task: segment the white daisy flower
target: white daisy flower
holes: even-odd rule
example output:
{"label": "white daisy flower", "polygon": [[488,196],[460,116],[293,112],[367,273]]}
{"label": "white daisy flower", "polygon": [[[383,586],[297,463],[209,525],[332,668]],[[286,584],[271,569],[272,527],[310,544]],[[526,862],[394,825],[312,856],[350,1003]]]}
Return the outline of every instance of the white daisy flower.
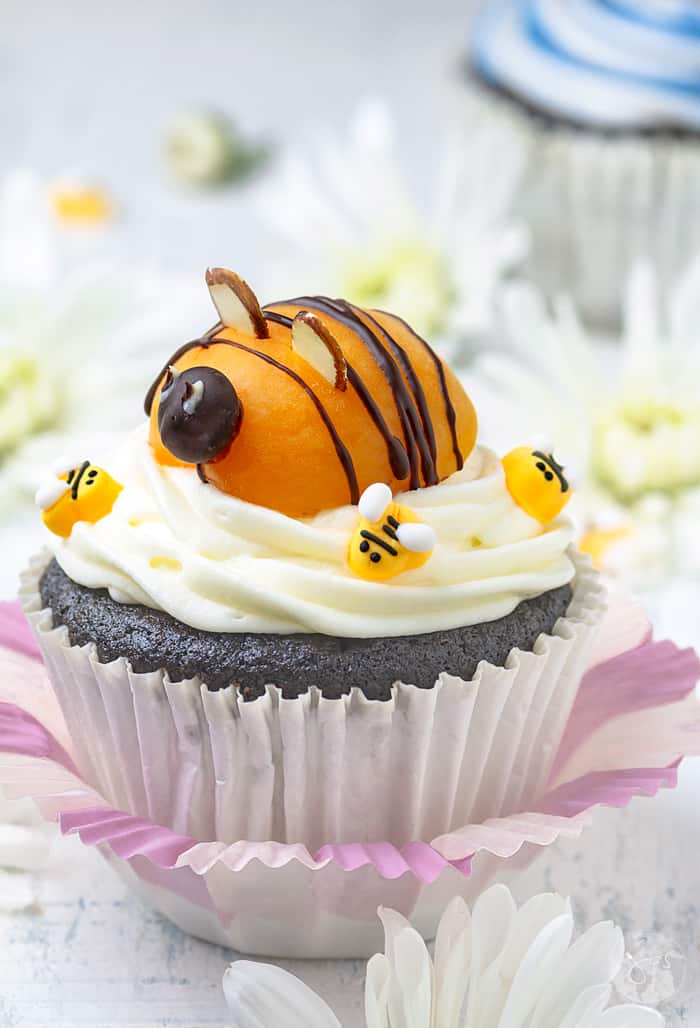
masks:
{"label": "white daisy flower", "polygon": [[286,285],[299,293],[318,292],[341,296],[364,307],[385,308],[400,315],[445,351],[457,357],[491,324],[493,295],[497,283],[525,257],[529,243],[527,232],[511,215],[511,204],[525,161],[518,144],[496,127],[481,124],[470,133],[454,132],[434,159],[435,174],[430,199],[421,204],[401,164],[395,129],[386,106],[374,99],[361,105],[342,137],[319,136],[311,146],[298,140],[294,150],[281,157],[276,170],[257,190],[256,208],[269,229],[285,239],[284,261]]}
{"label": "white daisy flower", "polygon": [[51,191],[29,172],[17,172],[0,181],[0,514],[33,496],[44,469],[60,451],[81,452],[88,444],[92,453],[109,445],[115,433],[139,422],[138,398],[173,343],[189,338],[210,316],[202,306],[200,284],[178,281],[150,269],[100,260],[77,260],[66,255],[73,247],[65,237],[67,226],[89,222],[101,209],[94,193]]}
{"label": "white daisy flower", "polygon": [[[648,584],[678,571],[700,573],[700,543],[695,528],[700,510],[700,338],[697,329],[700,306],[700,257],[688,270],[664,303],[658,294],[655,273],[648,263],[638,265],[630,274],[624,299],[624,326],[621,339],[611,342],[587,335],[569,298],[560,296],[550,309],[536,289],[523,283],[504,288],[501,326],[510,350],[482,354],[468,379],[478,401],[485,430],[508,446],[544,433],[555,442],[559,459],[577,470],[577,493],[571,506],[579,520],[585,547],[604,570],[631,579],[634,585]],[[517,425],[518,440],[510,438]]]}
{"label": "white daisy flower", "polygon": [[[481,895],[472,913],[460,897],[453,900],[442,917],[435,942],[433,959],[419,933],[396,911],[379,909],[385,932],[385,953],[375,955],[368,963],[365,993],[366,1028],[659,1028],[664,1022],[662,1016],[649,1008],[628,1004],[610,1006],[612,983],[623,962],[624,944],[621,931],[610,922],[599,922],[573,942],[574,925],[570,902],[555,894],[536,895],[519,909],[507,888],[496,884]],[[224,991],[235,1028],[341,1028],[329,1007],[297,978],[275,966],[243,961],[232,964],[224,976]]]}
{"label": "white daisy flower", "polygon": [[0,795],[0,913],[13,913],[31,908],[36,902],[35,875],[43,870],[48,862],[51,841],[56,826],[47,824],[41,817],[35,805],[29,800],[9,800]]}

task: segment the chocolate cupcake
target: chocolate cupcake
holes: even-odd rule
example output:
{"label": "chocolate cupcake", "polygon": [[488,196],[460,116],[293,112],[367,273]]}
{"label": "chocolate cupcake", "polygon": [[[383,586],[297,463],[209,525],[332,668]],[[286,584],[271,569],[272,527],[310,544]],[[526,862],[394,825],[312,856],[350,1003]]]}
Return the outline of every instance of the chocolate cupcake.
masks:
{"label": "chocolate cupcake", "polygon": [[260,307],[250,288],[232,272],[215,268],[206,278],[221,321],[202,337],[180,347],[159,373],[146,399],[147,424],[130,437],[105,468],[62,460],[38,498],[56,542],[53,555],[41,555],[24,578],[23,595],[82,769],[111,804],[202,840],[266,840],[306,844],[387,841],[399,845],[448,831],[478,815],[496,816],[513,808],[523,788],[546,778],[567,720],[604,604],[595,574],[571,548],[572,527],[562,512],[571,492],[565,471],[549,451],[523,446],[501,459],[477,442],[476,412],[459,382],[428,345],[397,317],[312,295]]}
{"label": "chocolate cupcake", "polygon": [[633,262],[655,256],[662,282],[669,284],[700,247],[697,215],[700,205],[700,74],[697,54],[700,14],[695,0],[668,3],[663,0],[582,0],[575,4],[552,3],[547,0],[493,0],[484,4],[471,33],[468,49],[471,116],[504,123],[529,151],[529,167],[518,201],[519,210],[533,226],[533,271],[548,291],[571,290],[586,314],[600,323],[618,322],[625,278]]}

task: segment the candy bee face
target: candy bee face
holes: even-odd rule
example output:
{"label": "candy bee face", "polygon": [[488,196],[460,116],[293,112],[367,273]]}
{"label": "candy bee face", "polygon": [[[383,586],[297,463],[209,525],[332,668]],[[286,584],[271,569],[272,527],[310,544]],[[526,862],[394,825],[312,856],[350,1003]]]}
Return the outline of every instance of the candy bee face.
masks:
{"label": "candy bee face", "polygon": [[[455,376],[420,337],[395,316],[320,297],[306,297],[275,303],[262,310],[250,288],[231,271],[211,269],[206,277],[221,323],[207,335],[180,348],[161,371],[147,397],[146,408],[150,418],[150,441],[156,460],[163,465],[189,465],[202,479],[229,495],[299,518],[347,504],[357,504],[362,491],[374,482],[386,482],[394,492],[436,484],[462,466],[474,447],[477,429],[474,408]],[[190,386],[188,397],[177,384],[178,376],[186,376]],[[230,388],[227,392],[219,378],[206,378],[207,371],[223,376]],[[174,379],[176,394],[167,391]]]}
{"label": "candy bee face", "polygon": [[431,527],[421,522],[414,512],[407,507],[393,502],[391,491],[386,485],[378,483],[367,488],[359,502],[360,520],[351,539],[348,554],[348,566],[357,576],[369,581],[383,582],[403,572],[423,566],[430,557],[435,545],[435,536]]}
{"label": "candy bee face", "polygon": [[105,470],[93,465],[87,460],[66,470],[64,462],[59,462],[55,465],[56,477],[39,490],[36,497],[37,505],[42,508],[42,518],[48,529],[56,535],[66,538],[70,536],[73,526],[80,521],[95,523],[110,513],[122,488]]}
{"label": "candy bee face", "polygon": [[529,515],[545,525],[556,518],[570,499],[572,492],[568,481],[564,475],[564,470],[551,453],[525,446],[514,448],[502,460],[505,473],[507,487],[517,505]]}

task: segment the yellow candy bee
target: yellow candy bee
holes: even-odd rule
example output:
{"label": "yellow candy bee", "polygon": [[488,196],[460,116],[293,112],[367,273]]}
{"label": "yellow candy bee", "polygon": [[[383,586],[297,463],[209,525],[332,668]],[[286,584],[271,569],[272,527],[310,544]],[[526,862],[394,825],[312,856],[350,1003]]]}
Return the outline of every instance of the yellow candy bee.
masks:
{"label": "yellow candy bee", "polygon": [[564,474],[564,467],[557,462],[552,453],[526,446],[520,446],[509,452],[502,460],[508,489],[516,504],[529,515],[543,524],[553,521],[562,510],[572,495],[570,484]]}
{"label": "yellow candy bee", "polygon": [[74,524],[80,521],[95,523],[110,513],[123,487],[104,470],[86,460],[78,464],[60,460],[52,467],[55,477],[49,480],[36,494],[36,502],[42,511],[42,519],[50,531],[66,539],[70,535]]}
{"label": "yellow candy bee", "polygon": [[348,555],[349,566],[356,575],[369,581],[383,582],[403,572],[421,567],[427,562],[435,545],[435,534],[430,526],[421,522],[412,510],[394,502],[391,490],[384,483],[375,483],[367,488],[362,495],[358,505],[360,520],[351,539]]}

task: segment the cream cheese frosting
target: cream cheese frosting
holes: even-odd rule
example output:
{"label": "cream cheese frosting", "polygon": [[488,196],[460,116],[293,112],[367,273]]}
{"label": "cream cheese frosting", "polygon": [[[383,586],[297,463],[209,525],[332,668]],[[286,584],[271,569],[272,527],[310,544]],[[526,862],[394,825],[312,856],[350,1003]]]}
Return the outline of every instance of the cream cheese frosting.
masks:
{"label": "cream cheese frosting", "polygon": [[616,128],[656,128],[673,127],[700,130],[700,11],[696,0],[577,0],[496,0],[486,5],[477,22],[471,45],[471,60],[481,77],[517,96],[542,111],[586,125]]}
{"label": "cream cheese frosting", "polygon": [[68,539],[53,540],[58,563],[75,582],[93,588],[106,588],[114,600],[160,609],[192,627],[213,632],[310,633],[362,638],[418,634],[494,620],[511,612],[520,601],[571,582],[575,571],[567,550],[573,539],[572,523],[563,515],[545,527],[522,511],[509,496],[501,461],[489,450],[478,445],[462,469],[441,483],[396,497],[435,529],[437,544],[425,566],[404,573],[388,584],[356,578],[347,565],[348,542],[357,523],[358,509],[349,505],[300,521],[225,494],[201,481],[192,469],[162,466],[154,460],[145,429],[138,429],[109,464],[109,470],[124,486],[110,514],[96,523],[78,522]]}

